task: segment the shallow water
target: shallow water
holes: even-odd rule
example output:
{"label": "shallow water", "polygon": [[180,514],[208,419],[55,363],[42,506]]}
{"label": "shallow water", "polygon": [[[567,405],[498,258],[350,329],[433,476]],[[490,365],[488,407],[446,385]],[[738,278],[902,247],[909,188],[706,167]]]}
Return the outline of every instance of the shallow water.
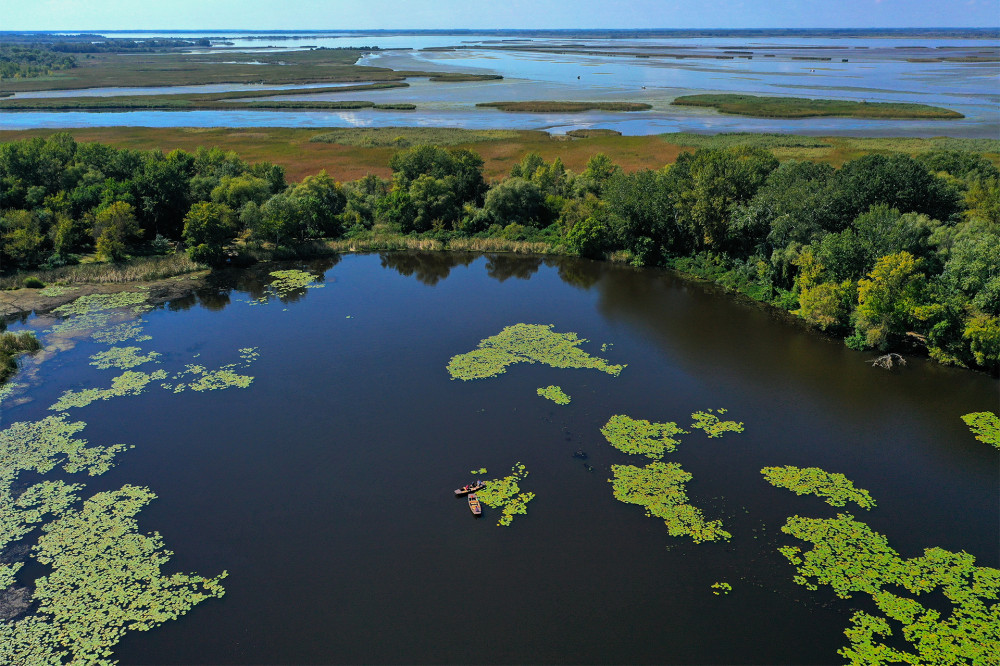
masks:
{"label": "shallow water", "polygon": [[[836,664],[850,604],[792,584],[793,569],[775,549],[794,540],[777,532],[787,515],[833,516],[832,507],[765,484],[758,469],[771,465],[817,466],[845,474],[879,501],[876,510],[856,512],[907,558],[930,546],[969,551],[983,565],[1000,566],[998,452],[972,438],[958,416],[997,407],[998,381],[914,359],[898,373],[873,370],[861,354],[698,283],[662,271],[527,257],[397,253],[347,256],[300,266],[324,275],[323,287],[262,307],[244,302],[261,291],[266,270],[221,274],[214,286],[145,315],[148,348],[164,353],[164,367],[229,362],[238,347],[260,347],[251,388],[175,395],[159,390],[70,410],[70,418],[86,420],[89,441],[135,443],[109,474],[85,481],[90,492],[129,483],[149,485],[160,497],[139,516],[141,529],[159,531],[174,554],[170,571],[228,572],[226,594],[149,633],[128,635],[117,654],[123,664],[462,663],[607,663]],[[690,500],[734,534],[731,542],[696,544],[669,537],[662,523],[611,497],[610,464],[646,464],[605,444],[598,428],[614,413],[687,425],[689,413],[708,408],[728,407],[727,417],[745,422],[746,433],[714,439],[691,433],[668,457],[692,473]],[[516,322],[547,323],[589,339],[586,351],[629,366],[616,378],[593,371],[517,365],[498,378],[468,382],[448,379],[447,360]],[[497,528],[495,510],[476,521],[451,494],[480,465],[501,476],[518,460],[531,472],[522,487],[538,496],[510,528]],[[107,381],[111,374],[88,367],[86,357],[102,347],[86,341],[38,366],[33,402],[4,411],[3,422],[39,418],[63,390]],[[558,384],[573,400],[563,408],[535,395],[536,387]],[[730,596],[714,597],[709,586],[719,580],[733,584]],[[592,473],[572,454],[584,449]]]}
{"label": "shallow water", "polygon": [[[1000,44],[996,39],[925,39],[911,36],[891,39],[811,37],[646,38],[600,39],[578,35],[502,39],[497,34],[414,35],[332,33],[288,41],[265,35],[256,40],[230,34],[234,56],[267,48],[377,46],[388,49],[362,58],[361,64],[410,70],[495,73],[506,77],[502,82],[446,84],[411,78],[411,88],[346,93],[340,99],[363,99],[382,103],[405,102],[419,106],[410,114],[367,111],[356,113],[275,112],[249,113],[227,111],[107,113],[0,113],[0,128],[103,126],[251,126],[330,127],[415,125],[442,127],[569,130],[579,128],[603,127],[634,135],[676,131],[725,132],[737,131],[879,136],[945,136],[991,138],[1000,137],[1000,67],[999,63],[909,62],[910,58],[998,56]],[[669,103],[679,95],[712,92],[811,97],[880,102],[909,102],[943,106],[963,113],[967,118],[953,121],[897,121],[838,118],[783,120],[724,116],[712,110],[672,107]],[[620,100],[649,102],[655,108],[642,113],[513,114],[475,108],[476,102],[538,99],[603,101]],[[338,99],[336,93],[316,96],[294,95],[281,99]],[[161,92],[195,92],[194,87],[156,89]],[[74,95],[78,91],[59,91],[51,96]],[[240,86],[223,86],[223,90],[241,90]],[[801,60],[823,56],[830,61]],[[452,46],[453,50],[423,50]],[[551,52],[564,47],[572,52]],[[752,53],[752,60],[738,55]]]}

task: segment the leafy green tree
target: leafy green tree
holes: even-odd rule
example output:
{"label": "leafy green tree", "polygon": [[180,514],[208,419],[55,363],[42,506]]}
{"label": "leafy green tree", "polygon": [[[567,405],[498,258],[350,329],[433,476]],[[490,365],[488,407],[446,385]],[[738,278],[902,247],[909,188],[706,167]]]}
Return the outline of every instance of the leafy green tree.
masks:
{"label": "leafy green tree", "polygon": [[280,193],[273,196],[260,207],[257,227],[251,230],[253,235],[257,240],[273,242],[277,247],[291,240],[305,238],[307,223],[305,215],[301,209],[297,199],[285,193]]}
{"label": "leafy green tree", "polygon": [[902,338],[912,321],[914,308],[922,303],[926,287],[926,277],[920,270],[919,261],[906,251],[881,257],[867,278],[858,282],[858,305],[855,312],[857,333],[862,337],[866,346],[884,351]]}
{"label": "leafy green tree", "polygon": [[616,245],[629,251],[643,264],[654,263],[667,253],[683,250],[683,231],[675,224],[673,208],[665,176],[660,172],[645,170],[632,174],[616,173],[605,183],[603,196]]}
{"label": "leafy green tree", "polygon": [[324,236],[334,237],[339,236],[342,230],[340,216],[346,205],[347,197],[342,186],[322,170],[319,174],[308,176],[288,189],[288,194],[296,200],[299,209],[304,218],[307,235],[311,237]]}
{"label": "leafy green tree", "polygon": [[984,232],[980,235],[963,238],[955,242],[941,276],[942,281],[952,290],[965,294],[974,306],[986,314],[1000,317],[1000,234]]}
{"label": "leafy green tree", "polygon": [[408,190],[396,187],[386,196],[378,199],[375,210],[377,219],[401,230],[413,231],[414,221],[416,217],[416,211]]}
{"label": "leafy green tree", "polygon": [[946,220],[958,210],[957,194],[945,181],[929,173],[923,165],[906,155],[873,155],[864,156],[846,163],[834,176],[833,183],[836,190],[836,200],[834,208],[839,218],[845,223],[853,219],[873,206],[881,204],[905,212],[923,213],[934,219]]}
{"label": "leafy green tree", "polygon": [[225,176],[220,179],[218,184],[211,192],[211,201],[228,206],[232,210],[238,210],[251,201],[259,205],[263,204],[272,195],[271,185],[267,180],[247,174],[243,174],[236,176]]}
{"label": "leafy green tree", "polygon": [[1000,371],[1000,317],[991,316],[986,314],[978,313],[970,318],[962,336],[969,342],[971,352],[977,364],[995,373]]}
{"label": "leafy green tree", "polygon": [[573,225],[566,235],[567,243],[571,249],[582,257],[594,259],[603,258],[605,250],[610,246],[610,231],[603,221],[593,217],[589,217]]}
{"label": "leafy green tree", "polygon": [[778,165],[778,161],[766,150],[744,146],[724,150],[700,149],[693,154],[683,153],[667,171],[677,224],[685,229],[693,249],[724,250],[729,233],[730,212],[735,205],[749,201]]}
{"label": "leafy green tree", "polygon": [[212,265],[219,265],[225,262],[224,246],[233,240],[238,229],[234,213],[227,205],[208,202],[201,202],[193,205],[184,219],[183,241],[188,245],[188,253],[192,260]]}
{"label": "leafy green tree", "polygon": [[467,201],[480,205],[487,188],[482,175],[483,162],[481,157],[474,152],[462,149],[446,150],[436,146],[424,145],[397,152],[390,160],[389,165],[394,173],[394,179],[402,186],[407,188],[421,176],[429,176],[436,179],[454,178],[447,183],[453,188],[453,195],[459,206]]}
{"label": "leafy green tree", "polygon": [[36,265],[45,254],[46,239],[42,232],[42,227],[37,215],[28,210],[8,210],[0,218],[0,255],[15,264],[26,267]]}
{"label": "leafy green tree", "polygon": [[544,227],[549,223],[549,214],[544,193],[539,187],[529,180],[517,176],[505,180],[490,189],[485,198],[484,213],[495,223],[504,226],[514,223],[531,227]]}
{"label": "leafy green tree", "polygon": [[96,238],[96,249],[98,254],[107,260],[118,262],[126,257],[127,253],[141,238],[143,233],[136,219],[134,209],[131,204],[119,201],[110,204],[98,210],[95,216],[94,229],[93,233]]}
{"label": "leafy green tree", "polygon": [[585,170],[575,179],[574,188],[578,197],[583,197],[589,194],[601,196],[604,187],[613,176],[621,172],[620,167],[613,162],[605,153],[597,153],[588,160]]}
{"label": "leafy green tree", "polygon": [[982,220],[1000,228],[1000,178],[992,177],[974,181],[970,186],[964,197],[966,210],[964,214],[970,220]]}
{"label": "leafy green tree", "polygon": [[462,213],[461,201],[459,200],[454,177],[436,178],[426,173],[417,177],[409,186],[409,195],[415,214],[411,227],[401,226],[404,233],[411,231],[424,232],[436,227],[453,227],[458,221]]}

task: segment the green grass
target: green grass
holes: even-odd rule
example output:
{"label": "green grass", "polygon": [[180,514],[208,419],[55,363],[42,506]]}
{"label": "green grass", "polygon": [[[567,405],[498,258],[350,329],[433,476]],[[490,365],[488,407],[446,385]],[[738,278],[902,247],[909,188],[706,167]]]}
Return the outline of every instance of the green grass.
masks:
{"label": "green grass", "polygon": [[630,102],[586,102],[564,101],[540,101],[507,101],[478,103],[476,107],[493,108],[508,112],[547,113],[573,113],[594,110],[632,112],[648,110],[652,108],[651,104]]}
{"label": "green grass", "polygon": [[620,136],[623,134],[619,131],[609,129],[595,128],[593,129],[580,129],[567,131],[565,135],[575,138],[586,138],[610,136]]}
{"label": "green grass", "polygon": [[129,110],[181,110],[204,109],[226,110],[251,108],[272,109],[299,108],[416,108],[411,104],[378,105],[369,101],[310,100],[252,101],[261,98],[301,94],[340,93],[388,89],[409,86],[405,82],[395,81],[333,87],[327,87],[299,90],[248,90],[217,93],[193,93],[100,97],[20,98],[0,101],[0,111],[106,111]]}
{"label": "green grass", "polygon": [[740,145],[749,145],[766,149],[773,148],[831,148],[829,141],[813,137],[793,135],[766,133],[742,133],[699,134],[685,132],[658,134],[664,142],[697,148],[708,148],[719,149],[728,148]]}
{"label": "green grass", "polygon": [[874,103],[824,99],[815,99],[788,97],[764,97],[749,95],[725,94],[704,94],[677,97],[672,105],[714,108],[723,113],[766,118],[801,118],[831,116],[876,119],[952,119],[963,118],[963,114],[947,109],[920,104],[898,103]]}

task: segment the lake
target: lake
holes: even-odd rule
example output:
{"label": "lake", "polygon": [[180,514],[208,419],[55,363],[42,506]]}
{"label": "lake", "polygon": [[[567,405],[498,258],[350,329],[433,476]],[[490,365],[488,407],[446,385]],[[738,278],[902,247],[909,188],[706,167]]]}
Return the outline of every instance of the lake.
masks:
{"label": "lake", "polygon": [[[850,512],[883,534],[905,558],[934,545],[975,555],[980,566],[1000,566],[999,452],[971,437],[959,415],[997,408],[998,380],[915,358],[896,372],[872,369],[869,356],[789,322],[788,317],[668,272],[562,258],[433,253],[389,253],[337,257],[286,267],[310,270],[323,286],[257,305],[274,266],[217,274],[209,286],[144,314],[145,349],[162,353],[159,366],[171,373],[193,362],[211,367],[233,362],[240,348],[259,347],[249,388],[175,394],[154,386],[144,393],[68,409],[69,419],[87,421],[86,437],[93,443],[134,443],[110,472],[86,481],[86,494],[130,484],[148,485],[159,497],[138,516],[142,531],[158,531],[175,555],[165,570],[213,575],[228,569],[225,594],[150,632],[128,634],[116,653],[122,664],[521,663],[837,664],[851,608],[865,607],[863,600],[839,601],[826,586],[813,593],[791,582],[795,570],[775,549],[797,541],[778,530],[788,515],[831,517],[838,511],[812,496],[801,497],[763,482],[759,469],[775,465],[814,466],[844,474],[878,500],[875,510]],[[722,408],[746,430],[714,440],[693,429],[665,459],[690,471],[689,500],[732,533],[732,541],[700,543],[669,536],[663,523],[612,497],[610,465],[650,462],[612,449],[599,430],[614,413],[688,426],[693,411]],[[585,351],[626,367],[618,377],[591,370],[519,364],[497,377],[466,382],[448,378],[448,360],[518,322],[545,324],[586,337]],[[43,363],[26,362],[31,402],[3,410],[3,423],[38,419],[64,390],[106,385],[119,371],[94,369],[87,358],[107,346],[81,336]],[[537,496],[510,527],[498,527],[496,509],[476,520],[452,492],[481,467],[500,477],[519,461],[531,472],[521,487]],[[573,401],[562,407],[535,395],[537,387],[560,385]],[[10,329],[50,327],[52,318],[33,316]],[[728,597],[711,594],[717,580],[733,585]]]}
{"label": "lake", "polygon": [[[249,111],[21,112],[0,114],[0,129],[106,126],[195,127],[275,127],[430,126],[434,127],[542,129],[557,133],[584,128],[610,128],[631,136],[671,132],[759,132],[862,136],[942,136],[992,138],[1000,136],[1000,71],[1000,41],[991,37],[942,39],[908,34],[892,38],[811,36],[641,37],[599,38],[569,31],[561,35],[503,37],[496,33],[413,34],[365,33],[226,35],[235,60],[246,60],[253,52],[324,47],[377,46],[384,50],[362,57],[360,64],[403,70],[501,74],[504,81],[450,84],[410,78],[411,87],[337,94],[290,90],[291,95],[269,99],[364,100],[380,103],[414,103],[416,111]],[[792,96],[876,102],[908,102],[947,107],[967,116],[958,120],[882,120],[839,118],[773,119],[722,115],[711,109],[669,105],[677,96],[697,93],[743,93],[768,96]],[[637,101],[652,104],[652,110],[637,113],[523,114],[476,108],[476,102],[519,100]],[[247,86],[156,88],[157,93],[240,90]],[[74,96],[88,94],[78,90],[45,92],[45,96]],[[148,34],[144,36],[205,37],[214,33]],[[132,90],[103,89],[101,94],[133,94]],[[36,93],[18,93],[16,97],[40,96]],[[118,37],[142,36],[121,32]]]}

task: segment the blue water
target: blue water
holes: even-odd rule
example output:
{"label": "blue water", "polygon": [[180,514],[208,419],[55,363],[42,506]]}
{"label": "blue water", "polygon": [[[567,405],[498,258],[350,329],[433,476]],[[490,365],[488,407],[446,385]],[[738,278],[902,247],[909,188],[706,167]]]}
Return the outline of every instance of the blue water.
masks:
{"label": "blue water", "polygon": [[[410,70],[492,73],[503,75],[503,82],[445,84],[410,78],[410,88],[320,95],[296,94],[274,99],[365,99],[381,103],[404,102],[417,104],[416,112],[357,111],[345,112],[267,112],[221,111],[101,113],[81,112],[0,113],[0,129],[97,126],[291,127],[414,126],[564,130],[597,127],[615,129],[626,134],[648,134],[673,131],[718,132],[752,131],[809,134],[889,136],[942,136],[1000,138],[1000,64],[993,62],[911,62],[935,57],[1000,56],[1000,39],[982,39],[814,37],[722,37],[602,39],[581,35],[500,38],[497,34],[409,35],[338,33],[305,36],[298,41],[253,33],[221,35],[232,44],[233,61],[245,61],[255,51],[368,45],[388,49],[363,57],[359,64]],[[853,101],[922,103],[954,109],[967,117],[956,121],[893,121],[838,118],[779,120],[723,116],[712,110],[672,107],[669,103],[679,95],[716,92],[843,99]],[[642,101],[654,107],[641,113],[513,114],[475,108],[475,102],[511,100]],[[256,88],[242,85],[151,87],[147,94],[241,90]],[[51,96],[141,94],[132,89],[23,93],[17,96]],[[548,48],[590,49],[594,53],[557,53],[532,50]],[[172,33],[164,36],[202,37],[213,33]],[[115,33],[114,37],[150,37],[149,33]],[[307,90],[308,86],[267,86],[272,89]],[[753,52],[752,60],[726,51]],[[795,59],[805,57],[827,57],[828,61]],[[422,50],[457,46],[452,50]],[[679,59],[676,54],[698,57]],[[526,50],[506,50],[514,45]]]}

